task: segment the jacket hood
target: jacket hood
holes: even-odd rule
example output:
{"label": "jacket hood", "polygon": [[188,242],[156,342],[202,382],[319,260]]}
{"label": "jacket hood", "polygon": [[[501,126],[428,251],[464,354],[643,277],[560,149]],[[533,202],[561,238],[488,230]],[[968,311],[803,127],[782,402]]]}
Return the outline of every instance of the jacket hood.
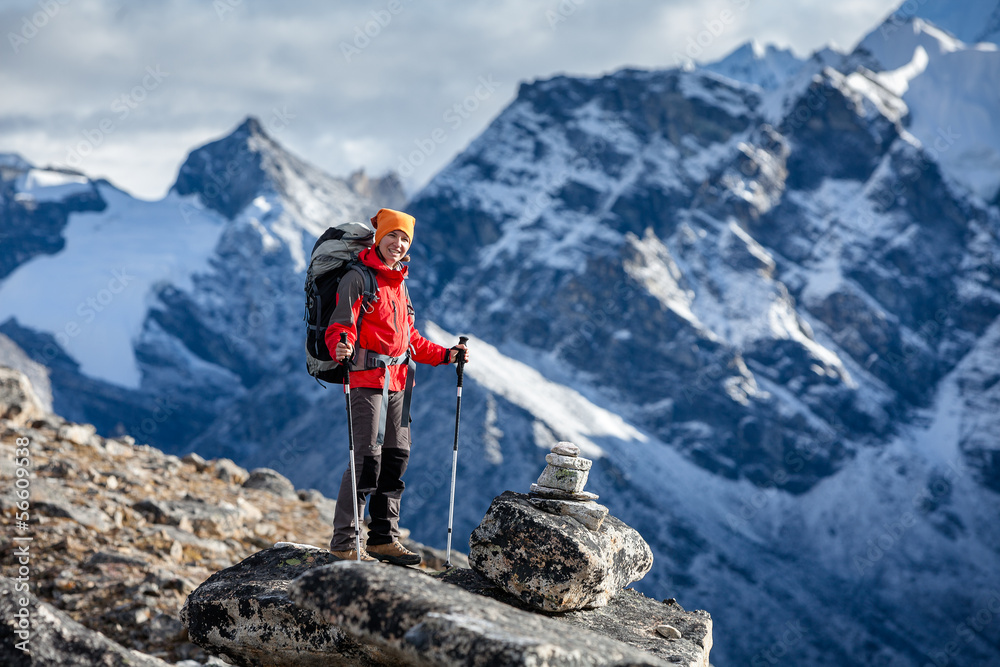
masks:
{"label": "jacket hood", "polygon": [[376,271],[379,278],[388,285],[397,285],[405,279],[408,273],[408,266],[404,264],[397,270],[386,266],[376,251],[376,247],[370,247],[360,252],[358,258],[363,264]]}

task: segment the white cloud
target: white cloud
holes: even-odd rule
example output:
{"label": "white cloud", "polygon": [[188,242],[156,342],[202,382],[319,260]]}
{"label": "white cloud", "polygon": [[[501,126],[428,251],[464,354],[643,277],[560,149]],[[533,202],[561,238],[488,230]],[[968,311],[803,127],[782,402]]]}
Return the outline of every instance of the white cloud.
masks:
{"label": "white cloud", "polygon": [[[894,6],[886,0],[833,3],[802,0],[792,9],[782,0],[733,0],[617,3],[606,0],[513,0],[428,4],[407,0],[382,2],[302,0],[282,3],[257,3],[246,0],[175,0],[153,3],[124,3],[70,0],[15,52],[11,43],[0,44],[0,151],[17,150],[34,163],[59,163],[106,118],[115,121],[114,131],[81,162],[85,172],[105,175],[122,188],[151,199],[167,191],[187,151],[232,129],[246,115],[268,116],[276,108],[289,110],[295,117],[278,139],[294,152],[334,174],[344,175],[361,166],[375,174],[393,168],[436,128],[446,129],[446,138],[406,182],[411,188],[421,185],[480,132],[513,99],[519,82],[563,73],[597,75],[626,66],[673,67],[687,39],[707,30],[725,9],[734,12],[734,20],[704,48],[704,59],[717,59],[750,37],[790,47],[803,54],[830,42],[853,44]],[[475,93],[481,77],[489,77],[498,84],[456,128],[444,120],[449,109]],[[0,36],[18,32],[39,7],[37,2],[7,3],[0,12]],[[142,85],[150,66],[169,74],[123,117],[111,105]],[[345,57],[343,44],[357,49]]]}

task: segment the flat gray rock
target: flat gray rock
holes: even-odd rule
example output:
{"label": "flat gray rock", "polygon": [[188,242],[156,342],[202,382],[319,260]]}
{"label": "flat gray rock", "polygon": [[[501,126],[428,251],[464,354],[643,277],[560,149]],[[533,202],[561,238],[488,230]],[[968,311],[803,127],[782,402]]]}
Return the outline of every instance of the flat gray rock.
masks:
{"label": "flat gray rock", "polygon": [[546,462],[553,466],[584,471],[589,471],[593,464],[592,460],[576,456],[567,456],[551,453],[545,456]]}
{"label": "flat gray rock", "polygon": [[588,471],[570,469],[558,467],[548,464],[538,478],[537,483],[539,486],[561,490],[570,493],[578,493],[582,492],[585,486],[589,475]]}
{"label": "flat gray rock", "polygon": [[221,458],[209,462],[209,468],[216,477],[227,483],[243,484],[249,477],[249,472],[230,459],[226,458]]}
{"label": "flat gray rock", "polygon": [[40,478],[32,481],[32,498],[39,498],[34,503],[34,508],[39,514],[49,517],[61,517],[68,518],[79,524],[100,532],[106,532],[114,528],[114,522],[106,513],[94,507],[76,504],[69,500],[59,486],[51,480],[44,478]]}
{"label": "flat gray rock", "polygon": [[560,667],[669,665],[674,664],[597,633],[481,597],[412,569],[342,561],[309,571],[294,581],[288,591],[289,597],[299,605],[366,641],[380,646],[397,660],[396,664],[453,666],[522,665]]}
{"label": "flat gray rock", "polygon": [[561,441],[552,447],[550,451],[555,454],[560,455],[573,457],[578,456],[580,452],[580,448],[571,442],[565,441]]}
{"label": "flat gray rock", "polygon": [[188,499],[176,500],[144,500],[133,505],[133,509],[141,514],[149,521],[153,523],[175,526],[203,537],[228,537],[242,529],[245,521],[249,515],[247,510],[228,503],[219,505],[207,503],[199,499]]}
{"label": "flat gray rock", "polygon": [[241,485],[245,488],[257,489],[267,491],[283,498],[296,501],[299,497],[293,484],[290,480],[273,469],[265,468],[258,468],[250,471],[248,479]]}
{"label": "flat gray rock", "polygon": [[599,495],[594,493],[584,491],[577,493],[571,493],[560,489],[550,488],[534,483],[530,487],[530,491],[531,495],[545,498],[550,498],[579,501],[590,501],[599,499]]}
{"label": "flat gray rock", "polygon": [[609,514],[609,508],[592,501],[575,501],[539,498],[529,498],[529,502],[536,507],[551,514],[571,517],[579,521],[591,530],[598,530],[605,517]]}

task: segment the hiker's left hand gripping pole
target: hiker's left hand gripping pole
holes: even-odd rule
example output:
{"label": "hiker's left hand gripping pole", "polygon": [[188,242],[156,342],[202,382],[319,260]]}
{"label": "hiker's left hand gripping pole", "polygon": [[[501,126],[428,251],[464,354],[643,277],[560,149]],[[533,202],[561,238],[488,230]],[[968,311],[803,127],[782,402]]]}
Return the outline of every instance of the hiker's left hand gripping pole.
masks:
{"label": "hiker's left hand gripping pole", "polygon": [[450,558],[453,529],[454,506],[456,485],[459,432],[465,353],[465,347],[469,337],[461,336],[456,357],[457,363],[457,395],[455,429],[452,462],[451,485],[446,553],[446,560],[445,567],[450,569],[452,566]]}
{"label": "hiker's left hand gripping pole", "polygon": [[[352,489],[355,546],[357,562],[361,562],[360,539],[360,525],[357,492],[357,482],[355,460],[355,452],[350,387],[350,356],[346,356],[341,362],[345,368],[345,377],[344,390],[346,398],[346,406],[348,419],[350,462],[350,470]],[[347,333],[341,332],[340,337],[340,343],[347,345]]]}

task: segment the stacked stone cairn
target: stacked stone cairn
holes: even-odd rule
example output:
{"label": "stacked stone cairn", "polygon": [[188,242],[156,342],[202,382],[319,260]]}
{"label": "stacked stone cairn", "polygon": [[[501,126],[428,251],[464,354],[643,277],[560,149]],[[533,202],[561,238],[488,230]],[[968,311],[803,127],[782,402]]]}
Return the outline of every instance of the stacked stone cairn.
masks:
{"label": "stacked stone cairn", "polygon": [[483,520],[470,537],[469,563],[473,570],[529,607],[548,612],[561,612],[605,606],[625,586],[642,578],[651,569],[653,557],[648,545],[637,532],[609,513],[608,508],[596,503],[597,495],[584,490],[593,461],[579,456],[580,449],[570,442],[559,442],[546,457],[547,465],[528,495],[507,491],[495,498]]}
{"label": "stacked stone cairn", "polygon": [[570,442],[563,441],[555,445],[545,459],[547,464],[535,484],[531,484],[529,496],[532,504],[542,510],[552,514],[570,516],[578,520],[591,530],[597,531],[609,511],[608,508],[595,502],[599,495],[584,490],[593,461],[579,456],[580,450],[578,446]]}

